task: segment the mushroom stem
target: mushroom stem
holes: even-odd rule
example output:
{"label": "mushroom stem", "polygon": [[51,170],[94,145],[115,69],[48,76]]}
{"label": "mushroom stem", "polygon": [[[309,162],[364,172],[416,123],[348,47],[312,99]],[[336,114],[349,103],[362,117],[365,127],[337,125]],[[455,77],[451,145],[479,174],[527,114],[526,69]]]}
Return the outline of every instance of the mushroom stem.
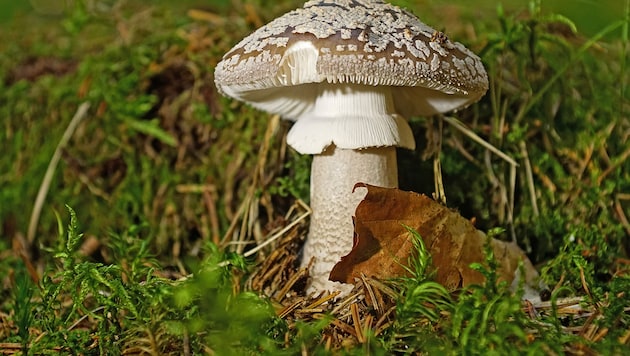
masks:
{"label": "mushroom stem", "polygon": [[316,258],[310,272],[312,278],[307,292],[317,292],[325,290],[338,290],[348,292],[353,286],[327,280],[333,266],[352,249],[354,227],[352,219],[358,204],[365,196],[367,192],[365,188],[358,188],[353,193],[353,188],[357,182],[361,182],[384,187],[397,187],[396,147],[375,147],[358,150],[337,148],[333,144],[322,153],[314,156],[311,174],[311,202],[312,212],[310,230],[304,247],[302,263],[305,267],[312,258]]}
{"label": "mushroom stem", "polygon": [[304,251],[302,265],[307,266],[313,257],[314,263],[310,271],[311,281],[307,289],[310,293],[326,290],[340,290],[348,293],[352,286],[329,281],[328,277],[333,266],[352,249],[354,228],[352,220],[357,205],[367,193],[361,189],[353,193],[354,185],[359,182],[386,187],[397,187],[396,146],[413,148],[415,144],[411,130],[405,119],[395,113],[391,88],[382,86],[366,86],[349,83],[319,84],[317,88],[318,94],[311,110],[300,116],[287,136],[287,143],[303,154],[314,154],[311,173],[311,225]]}

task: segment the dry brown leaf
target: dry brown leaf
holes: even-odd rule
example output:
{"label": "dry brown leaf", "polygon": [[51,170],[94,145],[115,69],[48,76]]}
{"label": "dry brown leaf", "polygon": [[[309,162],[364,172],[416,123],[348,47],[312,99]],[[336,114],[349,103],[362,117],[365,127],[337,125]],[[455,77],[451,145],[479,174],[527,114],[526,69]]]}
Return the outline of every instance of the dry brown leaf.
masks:
{"label": "dry brown leaf", "polygon": [[[470,264],[484,261],[483,247],[487,236],[475,228],[471,222],[452,210],[421,194],[390,188],[385,188],[359,183],[354,187],[365,187],[368,191],[366,196],[356,209],[354,246],[351,252],[335,265],[330,275],[330,280],[348,283],[352,283],[363,274],[367,276],[385,279],[405,275],[403,265],[407,265],[409,258],[414,251],[412,237],[403,225],[407,225],[419,233],[432,257],[433,264],[436,269],[436,280],[451,290],[474,283],[482,283],[484,278],[482,274],[469,268]],[[519,261],[524,261],[527,282],[532,286],[537,273],[528,258],[516,244],[492,239],[491,244],[495,257],[500,266],[498,271],[499,279],[510,282],[514,279]]]}

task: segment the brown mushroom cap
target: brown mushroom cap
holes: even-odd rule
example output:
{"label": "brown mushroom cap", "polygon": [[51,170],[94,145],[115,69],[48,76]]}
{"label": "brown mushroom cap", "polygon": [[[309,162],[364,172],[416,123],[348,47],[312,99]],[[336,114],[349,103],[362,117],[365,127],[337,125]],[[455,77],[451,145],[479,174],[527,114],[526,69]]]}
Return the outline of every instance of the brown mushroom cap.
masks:
{"label": "brown mushroom cap", "polygon": [[244,39],[226,54],[215,70],[215,82],[220,92],[236,99],[247,102],[260,109],[279,114],[288,119],[295,119],[312,108],[318,93],[317,83],[347,83],[371,86],[383,85],[392,87],[395,110],[403,116],[428,115],[455,110],[476,101],[488,90],[488,78],[480,59],[459,43],[448,40],[445,35],[427,26],[407,11],[379,0],[311,0],[303,8],[292,11],[263,26]]}

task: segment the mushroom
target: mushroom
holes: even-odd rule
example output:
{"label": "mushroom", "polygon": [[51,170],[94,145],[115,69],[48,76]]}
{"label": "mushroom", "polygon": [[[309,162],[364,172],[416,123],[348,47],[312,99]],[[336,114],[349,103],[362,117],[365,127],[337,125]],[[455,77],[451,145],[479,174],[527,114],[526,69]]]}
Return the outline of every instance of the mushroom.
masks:
{"label": "mushroom", "polygon": [[314,154],[311,173],[311,225],[303,252],[302,264],[307,265],[315,257],[308,291],[339,290],[348,291],[348,286],[327,280],[331,269],[353,246],[353,215],[357,205],[366,194],[365,188],[353,192],[354,185],[359,182],[386,187],[397,187],[396,147],[415,149],[414,137],[405,118],[415,115],[432,115],[462,108],[476,101],[488,90],[488,79],[481,60],[459,43],[450,41],[443,33],[434,30],[407,11],[379,0],[313,0],[305,3],[303,8],[289,12],[250,34],[226,54],[215,70],[215,83],[220,93],[295,122],[287,136],[287,143],[301,154]]}

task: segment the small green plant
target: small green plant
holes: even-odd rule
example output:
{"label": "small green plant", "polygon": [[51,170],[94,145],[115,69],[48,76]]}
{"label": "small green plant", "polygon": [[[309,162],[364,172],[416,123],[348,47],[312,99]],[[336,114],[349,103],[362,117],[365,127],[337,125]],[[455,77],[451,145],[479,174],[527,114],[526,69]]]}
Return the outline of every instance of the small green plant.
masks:
{"label": "small green plant", "polygon": [[542,278],[548,285],[552,286],[558,283],[582,294],[586,294],[594,298],[601,298],[604,291],[598,286],[603,286],[602,282],[608,282],[614,275],[615,257],[620,255],[621,243],[614,238],[615,234],[606,234],[594,226],[588,227],[576,226],[576,229],[564,236],[563,245],[558,254],[542,268]]}
{"label": "small green plant", "polygon": [[409,234],[415,251],[409,258],[404,268],[410,276],[393,280],[392,284],[399,293],[399,299],[396,305],[396,319],[390,334],[392,339],[386,346],[397,352],[405,352],[405,350],[417,350],[430,349],[442,343],[436,335],[435,330],[444,314],[450,312],[453,306],[451,297],[446,288],[433,280],[435,272],[432,268],[431,256],[418,232],[408,226],[404,226]]}
{"label": "small green plant", "polygon": [[446,288],[432,279],[435,275],[435,271],[432,268],[432,258],[424,243],[419,233],[408,226],[404,226],[411,236],[415,255],[410,256],[407,264],[404,268],[411,276],[397,280],[397,284],[403,292],[402,296],[403,300],[398,306],[397,313],[403,320],[421,317],[433,322],[439,319],[441,310],[449,310],[452,302],[450,296]]}
{"label": "small green plant", "polygon": [[535,340],[532,334],[536,329],[534,323],[527,317],[522,308],[523,281],[515,293],[505,281],[499,282],[497,272],[498,263],[495,258],[490,242],[491,238],[501,233],[503,229],[496,229],[488,232],[488,237],[484,246],[485,263],[473,263],[471,268],[481,273],[486,279],[482,285],[472,285],[462,290],[455,304],[448,328],[452,338],[454,353],[465,355],[485,354],[490,355],[517,355],[528,349],[533,354],[546,352],[552,350],[556,352],[561,351],[561,346],[557,345],[549,349],[544,341]]}
{"label": "small green plant", "polygon": [[[109,352],[121,353],[127,341],[126,336],[134,333],[134,329],[155,321],[156,317],[164,313],[165,297],[171,292],[168,282],[154,276],[145,241],[140,240],[135,237],[123,245],[122,238],[113,244],[114,256],[130,256],[131,260],[117,259],[117,263],[109,264],[84,260],[79,251],[84,236],[79,232],[77,216],[72,208],[67,207],[70,215],[70,222],[65,230],[59,217],[59,246],[51,252],[58,263],[54,271],[48,271],[40,283],[41,294],[41,302],[33,306],[45,336],[32,347],[40,352],[53,345],[72,351],[97,349],[101,354]],[[90,328],[80,327],[81,323],[89,321]],[[136,232],[137,228],[133,227],[129,231]]]}
{"label": "small green plant", "polygon": [[256,352],[271,352],[278,350],[280,337],[285,335],[282,331],[286,327],[281,319],[277,318],[269,302],[250,292],[239,292],[235,287],[233,279],[239,266],[243,266],[243,259],[237,255],[228,256],[219,251],[215,245],[209,244],[207,248],[208,256],[190,278],[179,284],[173,296],[173,303],[184,318],[171,324],[175,329],[193,335],[203,344],[217,354],[226,355],[250,354]]}

